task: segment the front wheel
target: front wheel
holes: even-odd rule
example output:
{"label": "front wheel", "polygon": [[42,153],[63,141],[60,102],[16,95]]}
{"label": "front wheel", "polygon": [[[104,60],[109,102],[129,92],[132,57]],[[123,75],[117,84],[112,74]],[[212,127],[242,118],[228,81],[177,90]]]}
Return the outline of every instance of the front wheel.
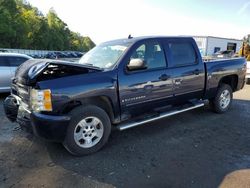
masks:
{"label": "front wheel", "polygon": [[215,98],[210,100],[210,104],[214,112],[219,113],[223,113],[227,111],[230,107],[232,102],[233,95],[232,88],[227,84],[221,84],[218,89],[216,94]]}
{"label": "front wheel", "polygon": [[109,136],[111,132],[111,125],[109,117],[106,112],[102,109],[96,106],[91,106],[81,107],[81,106],[71,111],[70,116],[71,114],[71,120],[67,132],[66,137],[63,143],[65,147],[71,154],[79,156],[86,155],[93,153],[101,149],[105,144],[108,140]]}

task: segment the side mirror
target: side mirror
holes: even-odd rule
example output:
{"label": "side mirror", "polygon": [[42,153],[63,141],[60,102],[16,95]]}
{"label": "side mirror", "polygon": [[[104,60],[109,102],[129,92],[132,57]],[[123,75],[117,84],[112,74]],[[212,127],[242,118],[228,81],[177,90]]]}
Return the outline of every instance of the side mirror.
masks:
{"label": "side mirror", "polygon": [[127,66],[128,70],[132,71],[135,70],[142,70],[147,68],[145,61],[141,59],[137,58],[138,59],[131,59],[128,65]]}

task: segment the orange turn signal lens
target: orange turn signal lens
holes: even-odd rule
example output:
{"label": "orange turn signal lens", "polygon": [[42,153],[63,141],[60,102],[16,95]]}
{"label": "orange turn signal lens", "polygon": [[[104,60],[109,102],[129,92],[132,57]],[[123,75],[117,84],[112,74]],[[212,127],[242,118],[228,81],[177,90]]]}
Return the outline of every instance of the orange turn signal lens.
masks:
{"label": "orange turn signal lens", "polygon": [[51,101],[44,101],[44,105],[43,103],[44,107],[44,110],[47,111],[52,111],[52,106]]}
{"label": "orange turn signal lens", "polygon": [[49,90],[44,90],[43,92],[45,102],[46,101],[51,101],[51,91]]}

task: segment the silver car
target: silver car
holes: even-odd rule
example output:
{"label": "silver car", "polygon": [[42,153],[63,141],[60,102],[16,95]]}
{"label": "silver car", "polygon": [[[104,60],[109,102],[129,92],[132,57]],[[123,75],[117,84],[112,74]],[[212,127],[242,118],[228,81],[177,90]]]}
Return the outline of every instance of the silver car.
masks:
{"label": "silver car", "polygon": [[11,79],[14,75],[17,68],[19,66],[23,63],[29,59],[32,59],[32,57],[23,54],[13,53],[0,53],[0,93],[8,92],[10,91]]}

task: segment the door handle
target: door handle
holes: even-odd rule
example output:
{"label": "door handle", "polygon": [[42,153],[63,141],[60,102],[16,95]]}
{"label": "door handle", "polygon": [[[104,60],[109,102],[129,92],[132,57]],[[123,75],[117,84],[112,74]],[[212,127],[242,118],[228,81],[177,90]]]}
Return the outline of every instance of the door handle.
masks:
{"label": "door handle", "polygon": [[165,81],[169,79],[171,77],[169,75],[163,74],[159,77],[160,80]]}
{"label": "door handle", "polygon": [[201,74],[200,73],[199,69],[197,69],[193,71],[193,74],[197,75]]}

